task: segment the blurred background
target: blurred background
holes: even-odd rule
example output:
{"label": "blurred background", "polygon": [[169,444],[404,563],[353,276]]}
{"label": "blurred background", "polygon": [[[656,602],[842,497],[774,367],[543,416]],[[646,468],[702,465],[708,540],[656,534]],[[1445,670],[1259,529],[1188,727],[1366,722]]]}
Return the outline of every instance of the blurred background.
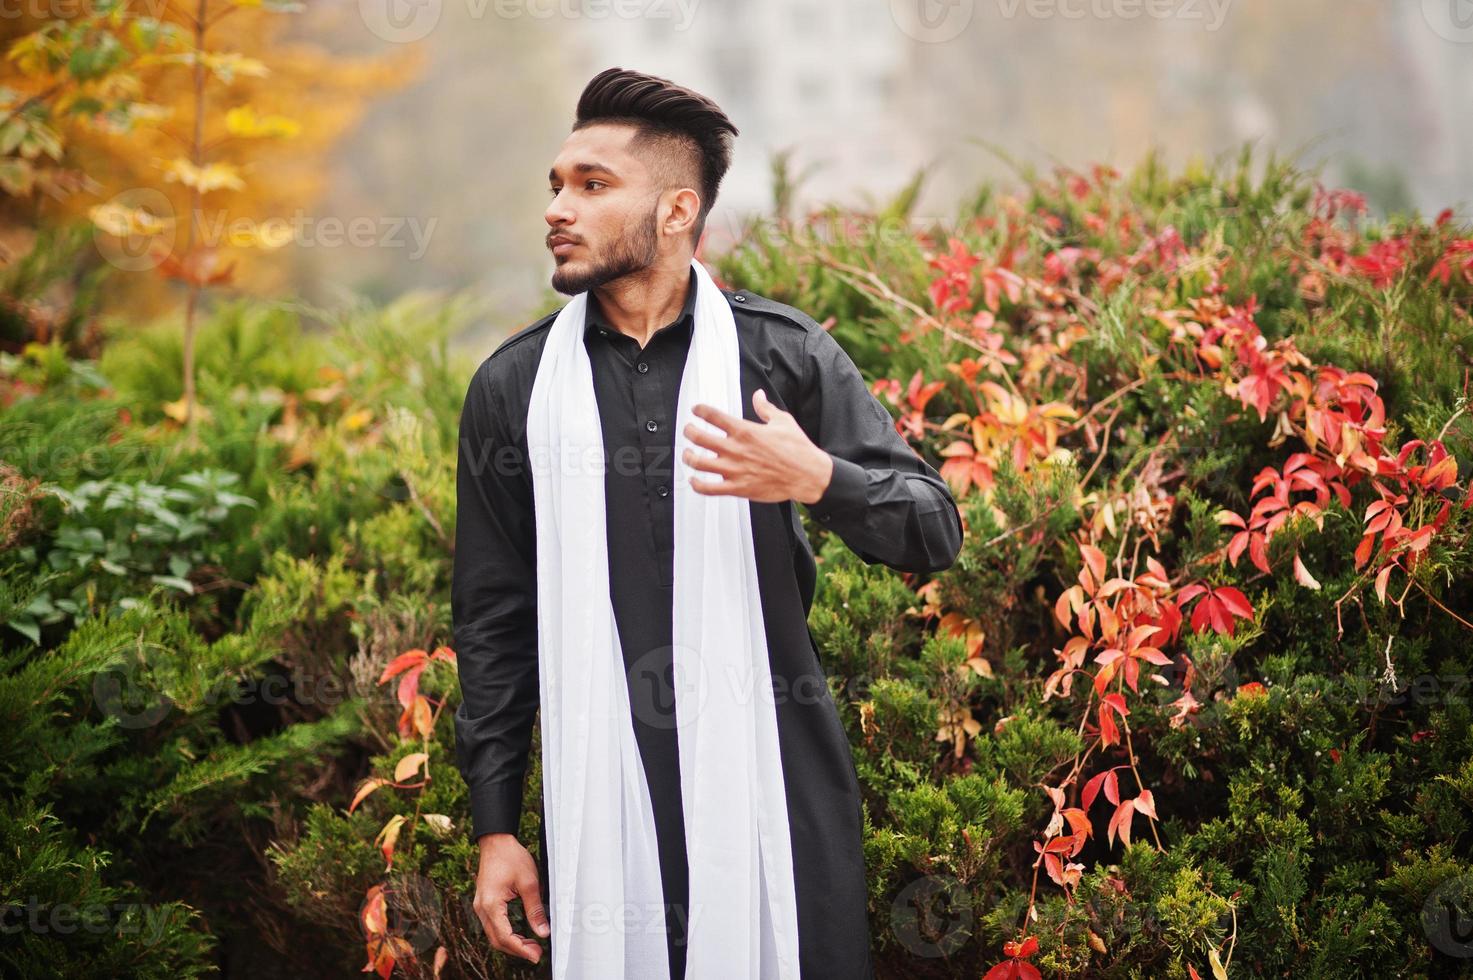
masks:
{"label": "blurred background", "polygon": [[[412,291],[468,291],[486,310],[456,343],[467,354],[483,349],[558,299],[547,284],[552,265],[543,245],[547,167],[570,128],[577,96],[589,78],[611,64],[663,75],[715,98],[741,129],[704,248],[719,252],[754,215],[824,203],[863,208],[892,198],[924,171],[912,216],[944,215],[988,177],[1006,179],[1020,168],[1109,164],[1127,170],[1154,149],[1167,169],[1233,155],[1248,142],[1262,161],[1271,151],[1321,171],[1324,182],[1364,193],[1372,216],[1451,209],[1466,218],[1473,184],[1473,14],[1465,0],[954,0],[390,0],[295,4],[279,0],[252,11],[242,4],[210,30],[214,45],[271,55],[267,73],[241,72],[227,81],[231,103],[241,98],[301,123],[291,140],[260,140],[242,174],[250,187],[215,186],[207,199],[223,213],[295,222],[288,245],[236,255],[233,281],[252,294],[293,295],[330,306],[357,295],[379,303]],[[76,211],[159,188],[155,161],[178,150],[178,141],[136,128],[130,134],[92,134],[100,158],[129,147],[139,166],[88,173],[79,193],[40,198],[39,211]],[[0,245],[22,254],[39,216],[6,200]],[[159,281],[142,275],[121,287],[133,309],[168,309]],[[0,25],[12,42],[45,20],[23,15]],[[185,112],[190,80],[183,71],[154,88],[176,87]]]}
{"label": "blurred background", "polygon": [[1244,140],[1323,168],[1325,183],[1360,190],[1375,215],[1452,207],[1465,217],[1473,192],[1473,18],[1457,20],[1461,0],[1046,0],[587,0],[366,0],[311,9],[297,24],[297,38],[366,56],[416,44],[425,48],[424,70],[396,94],[378,101],[333,153],[329,185],[317,206],[324,215],[406,215],[434,225],[420,259],[377,247],[324,249],[295,265],[296,287],[323,300],[333,287],[391,296],[408,287],[483,288],[510,322],[525,318],[546,285],[552,264],[542,245],[547,166],[570,127],[578,93],[594,73],[614,64],[668,77],[716,99],[742,131],[711,222],[707,249],[773,204],[772,160],[787,151],[798,207],[830,202],[859,206],[898,193],[921,167],[927,168],[915,214],[943,214],[986,177],[1006,178],[1014,165],[1109,163],[1126,170],[1154,146],[1173,169],[1195,156],[1231,155]]}

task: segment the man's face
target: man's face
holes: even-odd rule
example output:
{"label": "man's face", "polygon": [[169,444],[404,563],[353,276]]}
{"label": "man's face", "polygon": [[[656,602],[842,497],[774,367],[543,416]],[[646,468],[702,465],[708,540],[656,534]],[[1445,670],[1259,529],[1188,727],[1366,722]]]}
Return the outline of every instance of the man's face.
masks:
{"label": "man's face", "polygon": [[635,130],[625,125],[595,124],[569,134],[549,172],[551,200],[544,217],[551,228],[545,239],[556,264],[551,283],[556,290],[571,296],[649,267],[658,257],[660,242],[658,231],[660,190],[645,163],[625,149]]}

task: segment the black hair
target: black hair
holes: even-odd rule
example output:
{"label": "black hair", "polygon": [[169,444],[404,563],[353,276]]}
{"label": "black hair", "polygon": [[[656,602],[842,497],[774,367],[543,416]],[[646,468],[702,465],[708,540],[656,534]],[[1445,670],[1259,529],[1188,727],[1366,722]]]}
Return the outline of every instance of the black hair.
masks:
{"label": "black hair", "polygon": [[701,203],[693,231],[693,242],[699,242],[721,182],[730,165],[733,139],[739,131],[720,107],[709,98],[663,78],[614,66],[591,78],[578,100],[573,131],[598,123],[624,123],[637,129],[629,147],[653,151],[646,155],[667,187],[682,186],[689,177],[696,176]]}

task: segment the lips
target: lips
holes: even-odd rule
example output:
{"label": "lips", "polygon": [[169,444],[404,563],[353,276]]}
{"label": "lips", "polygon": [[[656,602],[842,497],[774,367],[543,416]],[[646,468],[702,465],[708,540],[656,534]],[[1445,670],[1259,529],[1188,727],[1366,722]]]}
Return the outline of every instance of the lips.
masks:
{"label": "lips", "polygon": [[578,244],[566,238],[559,237],[550,240],[549,245],[554,255],[560,256],[565,254]]}

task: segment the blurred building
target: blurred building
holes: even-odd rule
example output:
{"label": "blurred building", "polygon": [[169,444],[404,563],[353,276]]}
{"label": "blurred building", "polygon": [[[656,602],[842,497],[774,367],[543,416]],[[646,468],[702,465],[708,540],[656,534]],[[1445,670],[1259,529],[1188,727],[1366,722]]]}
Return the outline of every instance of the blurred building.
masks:
{"label": "blurred building", "polygon": [[1244,140],[1323,169],[1325,181],[1362,190],[1377,211],[1454,207],[1466,219],[1473,196],[1473,22],[1464,28],[1452,0],[1389,4],[1376,0],[807,0],[364,0],[355,7],[314,8],[302,31],[335,44],[408,43],[363,14],[375,4],[429,4],[437,16],[432,29],[412,42],[429,46],[431,68],[416,86],[386,98],[335,158],[342,177],[320,207],[335,213],[405,215],[436,222],[425,253],[415,260],[373,249],[324,251],[300,266],[302,291],[363,290],[383,299],[413,287],[478,289],[492,299],[496,333],[529,318],[531,307],[556,299],[546,285],[552,265],[543,244],[547,165],[568,132],[578,94],[590,76],[611,65],[649,71],[706,93],[725,108],[742,131],[712,222],[713,242],[744,215],[772,208],[771,155],[790,150],[793,173],[803,174],[798,203],[883,201],[927,167],[919,213],[943,216],[984,178],[1011,179],[1011,164],[1132,167],[1154,146],[1173,168],[1194,157],[1232,161]]}

